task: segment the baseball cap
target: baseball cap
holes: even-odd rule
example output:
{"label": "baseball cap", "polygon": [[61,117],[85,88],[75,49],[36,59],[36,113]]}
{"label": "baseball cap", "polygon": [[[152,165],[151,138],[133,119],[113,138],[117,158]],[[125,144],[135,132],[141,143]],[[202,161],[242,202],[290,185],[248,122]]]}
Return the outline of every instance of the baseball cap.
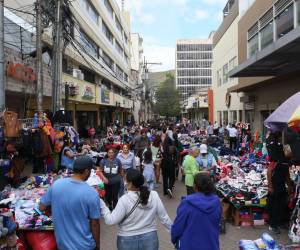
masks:
{"label": "baseball cap", "polygon": [[200,147],[200,153],[202,154],[206,154],[207,152],[207,145],[205,144],[201,144]]}
{"label": "baseball cap", "polygon": [[91,157],[87,156],[81,156],[77,158],[76,158],[74,162],[73,168],[74,170],[76,169],[78,170],[91,169],[95,168],[94,163]]}

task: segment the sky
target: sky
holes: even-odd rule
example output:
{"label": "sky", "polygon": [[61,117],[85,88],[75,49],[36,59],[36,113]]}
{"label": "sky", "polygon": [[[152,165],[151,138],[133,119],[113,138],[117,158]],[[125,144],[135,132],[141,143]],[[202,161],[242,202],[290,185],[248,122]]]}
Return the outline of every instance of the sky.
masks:
{"label": "sky", "polygon": [[[227,0],[125,0],[125,9],[130,11],[131,15],[131,32],[139,33],[144,40],[144,54],[148,62],[161,62],[162,66],[151,66],[150,71],[162,71],[171,69],[175,69],[175,50],[176,40],[181,39],[203,39],[208,38],[210,32],[218,28],[222,20],[222,11],[226,4]],[[117,0],[120,4],[121,0]]]}

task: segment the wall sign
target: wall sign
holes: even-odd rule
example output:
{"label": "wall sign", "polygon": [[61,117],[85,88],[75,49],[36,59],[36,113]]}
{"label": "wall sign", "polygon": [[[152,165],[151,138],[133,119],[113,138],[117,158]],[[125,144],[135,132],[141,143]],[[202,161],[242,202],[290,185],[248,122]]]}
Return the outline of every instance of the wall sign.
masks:
{"label": "wall sign", "polygon": [[36,75],[36,74],[32,68],[19,63],[15,63],[11,61],[8,61],[7,63],[6,72],[7,76],[20,80],[28,82],[35,82],[37,78]]}
{"label": "wall sign", "polygon": [[94,99],[94,94],[92,88],[92,87],[86,85],[85,87],[84,85],[83,96],[82,94],[82,99],[90,100]]}
{"label": "wall sign", "polygon": [[79,86],[77,84],[71,83],[66,83],[69,87],[69,96],[73,97],[78,95],[79,93]]}
{"label": "wall sign", "polygon": [[110,102],[110,91],[105,89],[102,89],[101,87],[101,103],[104,103],[109,104]]}

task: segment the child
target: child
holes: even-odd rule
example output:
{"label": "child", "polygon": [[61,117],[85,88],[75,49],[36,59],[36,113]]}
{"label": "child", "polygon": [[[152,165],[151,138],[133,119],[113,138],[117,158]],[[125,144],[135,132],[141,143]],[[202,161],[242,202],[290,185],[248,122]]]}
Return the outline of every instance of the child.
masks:
{"label": "child", "polygon": [[143,174],[145,179],[147,183],[147,186],[150,191],[153,190],[154,186],[155,175],[154,170],[154,166],[152,156],[151,148],[148,148],[145,152],[143,156],[143,164],[142,162],[143,168]]}

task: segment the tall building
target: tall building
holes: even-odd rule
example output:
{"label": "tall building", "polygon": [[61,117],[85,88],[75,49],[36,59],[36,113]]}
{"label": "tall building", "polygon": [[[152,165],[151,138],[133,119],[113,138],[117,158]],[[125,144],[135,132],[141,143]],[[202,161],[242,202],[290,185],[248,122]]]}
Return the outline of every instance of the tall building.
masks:
{"label": "tall building", "polygon": [[228,88],[228,92],[233,93],[238,93],[250,119],[252,129],[265,133],[264,120],[283,102],[295,93],[300,91],[300,87],[299,83],[300,79],[299,67],[300,49],[300,0],[255,0],[249,7],[240,18],[238,25],[238,57],[237,66],[229,73],[229,77],[238,78],[238,83],[234,86]]}
{"label": "tall building", "polygon": [[206,90],[211,87],[212,81],[212,74],[211,69],[213,58],[212,47],[212,39],[213,33],[211,33],[208,39],[190,39],[178,40],[176,46],[176,88],[180,91],[182,99],[181,99],[183,107],[188,98],[193,95],[198,95],[201,91]]}
{"label": "tall building", "polygon": [[[70,12],[68,15],[72,17],[68,27],[63,28],[69,31],[68,38],[69,42],[63,52],[63,70],[61,86],[63,91],[65,84],[73,88],[69,100],[69,108],[72,113],[74,122],[74,126],[78,128],[79,132],[84,132],[88,126],[92,127],[96,127],[100,126],[104,128],[110,123],[117,120],[122,124],[132,118],[133,106],[133,101],[131,98],[131,91],[134,87],[131,81],[131,64],[130,59],[131,55],[130,42],[130,19],[128,14],[120,10],[116,0],[82,0],[78,1],[69,1]],[[47,47],[51,55],[52,47],[52,26],[44,30],[43,37],[43,48]],[[16,9],[22,9],[20,2],[14,1],[7,1],[7,6]],[[51,93],[48,99],[45,95],[43,106],[44,109],[51,109]],[[23,0],[24,6],[34,6],[35,0]],[[14,11],[21,19],[28,20],[23,12]],[[43,16],[49,15],[49,12],[44,11]],[[20,81],[20,87],[25,83]],[[20,23],[20,20],[16,19],[16,23]],[[47,83],[47,88],[52,85]],[[62,100],[65,96],[62,92]],[[31,109],[37,109],[33,105]],[[20,49],[17,53],[21,54]],[[46,4],[51,1],[45,1]],[[31,33],[35,33],[34,29]],[[33,52],[33,60],[35,60]],[[32,10],[34,14],[34,8]]]}

